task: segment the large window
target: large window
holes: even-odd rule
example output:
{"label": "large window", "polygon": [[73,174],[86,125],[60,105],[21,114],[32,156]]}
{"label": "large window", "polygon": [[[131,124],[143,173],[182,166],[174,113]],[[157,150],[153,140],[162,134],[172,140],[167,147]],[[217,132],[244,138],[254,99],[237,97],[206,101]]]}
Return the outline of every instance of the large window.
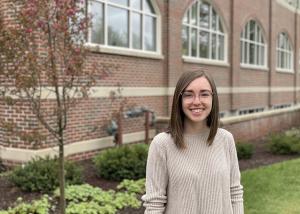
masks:
{"label": "large window", "polygon": [[266,60],[267,56],[266,51],[266,45],[263,36],[261,28],[257,23],[256,21],[252,20],[250,20],[246,25],[243,30],[241,34],[240,44],[241,50],[241,56],[240,60],[242,65],[260,67],[266,67]]}
{"label": "large window", "polygon": [[225,44],[225,35],[221,21],[219,16],[210,4],[202,1],[196,1],[188,10],[185,14],[182,23],[182,52],[184,56],[198,58],[213,60],[221,61],[225,61],[225,55],[226,51]]}
{"label": "large window", "polygon": [[112,47],[118,47],[139,50],[155,52],[157,51],[157,16],[152,5],[150,0],[89,0],[88,12],[92,15],[92,26],[90,31],[88,40],[90,43],[104,45]]}
{"label": "large window", "polygon": [[277,49],[276,47],[277,53],[277,69],[281,70],[292,71],[293,69],[293,53],[289,39],[288,35],[285,33],[283,32],[279,34],[277,40]]}

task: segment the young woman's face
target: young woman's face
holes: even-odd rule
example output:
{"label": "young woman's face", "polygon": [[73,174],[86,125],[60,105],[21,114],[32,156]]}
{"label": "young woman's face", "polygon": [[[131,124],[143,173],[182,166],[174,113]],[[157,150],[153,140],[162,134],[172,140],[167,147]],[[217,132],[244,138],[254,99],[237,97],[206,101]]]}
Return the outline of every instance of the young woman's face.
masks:
{"label": "young woman's face", "polygon": [[194,123],[198,123],[202,125],[206,124],[206,120],[210,113],[212,108],[212,97],[213,99],[212,89],[208,81],[205,77],[199,77],[191,82],[182,93],[182,108],[185,115],[185,122]]}

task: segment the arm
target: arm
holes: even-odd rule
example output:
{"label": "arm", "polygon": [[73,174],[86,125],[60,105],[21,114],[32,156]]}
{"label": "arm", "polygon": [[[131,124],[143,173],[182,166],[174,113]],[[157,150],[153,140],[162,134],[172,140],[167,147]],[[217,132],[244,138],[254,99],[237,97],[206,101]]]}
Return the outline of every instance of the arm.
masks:
{"label": "arm", "polygon": [[165,205],[167,201],[166,190],[167,192],[168,177],[166,161],[166,154],[164,149],[159,144],[159,142],[154,141],[158,139],[154,139],[151,144],[149,150],[147,163],[146,174],[146,194],[142,196],[142,200],[144,201],[144,205],[146,208],[145,214],[163,214],[165,209]]}
{"label": "arm", "polygon": [[230,162],[231,160],[230,167],[230,186],[231,200],[233,211],[234,214],[243,214],[244,212],[243,199],[243,187],[240,182],[241,177],[238,162],[237,153],[233,136],[231,134],[230,136],[229,148],[230,154]]}

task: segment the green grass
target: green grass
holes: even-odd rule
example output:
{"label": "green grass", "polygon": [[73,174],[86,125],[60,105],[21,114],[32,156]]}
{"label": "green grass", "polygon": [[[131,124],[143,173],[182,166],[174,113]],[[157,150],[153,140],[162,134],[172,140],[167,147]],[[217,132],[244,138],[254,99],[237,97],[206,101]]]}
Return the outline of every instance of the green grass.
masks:
{"label": "green grass", "polygon": [[261,167],[253,170],[249,170],[242,172],[242,183],[244,187],[244,198],[245,214],[300,214],[300,159],[294,159],[296,160],[291,160],[265,167]]}

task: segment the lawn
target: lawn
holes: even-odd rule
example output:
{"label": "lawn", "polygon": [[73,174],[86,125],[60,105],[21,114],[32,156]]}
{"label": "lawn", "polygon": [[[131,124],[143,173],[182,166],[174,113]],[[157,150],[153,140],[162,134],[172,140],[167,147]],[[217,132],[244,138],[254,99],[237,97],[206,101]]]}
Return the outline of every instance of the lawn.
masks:
{"label": "lawn", "polygon": [[245,214],[300,214],[300,159],[295,159],[272,165],[244,171],[242,174],[242,183],[244,187],[244,196]]}

